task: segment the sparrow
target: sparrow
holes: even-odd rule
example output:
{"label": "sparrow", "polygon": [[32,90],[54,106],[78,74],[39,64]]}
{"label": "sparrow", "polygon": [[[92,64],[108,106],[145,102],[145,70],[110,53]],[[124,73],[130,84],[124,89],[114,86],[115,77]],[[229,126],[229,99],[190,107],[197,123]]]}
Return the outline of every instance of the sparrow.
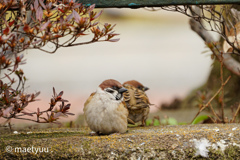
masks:
{"label": "sparrow", "polygon": [[126,107],[127,108],[129,112],[128,119],[128,123],[130,124],[134,124],[138,122],[141,122],[141,126],[145,126],[146,124],[146,120],[147,120],[150,108],[150,104],[151,105],[145,91],[149,90],[149,88],[145,86],[144,86],[139,82],[135,80],[129,80],[131,81],[124,82],[123,85],[128,91],[127,91],[123,94],[124,96],[124,100]]}
{"label": "sparrow", "polygon": [[128,111],[124,104],[123,99],[123,93],[127,91],[127,89],[123,87],[121,83],[113,79],[109,79],[104,81],[100,84],[95,92],[91,94],[84,104],[84,116],[87,123],[91,130],[95,132],[99,135],[107,135],[115,133],[122,133],[126,132],[127,128],[127,124]]}

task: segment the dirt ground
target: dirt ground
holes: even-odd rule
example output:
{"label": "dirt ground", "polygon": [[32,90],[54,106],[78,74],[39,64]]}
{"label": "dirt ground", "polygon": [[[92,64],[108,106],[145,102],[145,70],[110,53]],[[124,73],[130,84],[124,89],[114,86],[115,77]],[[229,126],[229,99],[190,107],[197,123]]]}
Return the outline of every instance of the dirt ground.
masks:
{"label": "dirt ground", "polygon": [[1,130],[2,134],[0,136],[0,159],[18,158],[19,159],[200,159],[240,159],[240,124],[217,124],[207,125],[203,125],[188,125],[168,126],[146,127],[137,127],[129,128],[127,133],[123,134],[116,134],[105,136],[89,136],[90,131],[87,127],[81,128],[55,128],[32,130],[24,130],[8,133],[8,130]]}

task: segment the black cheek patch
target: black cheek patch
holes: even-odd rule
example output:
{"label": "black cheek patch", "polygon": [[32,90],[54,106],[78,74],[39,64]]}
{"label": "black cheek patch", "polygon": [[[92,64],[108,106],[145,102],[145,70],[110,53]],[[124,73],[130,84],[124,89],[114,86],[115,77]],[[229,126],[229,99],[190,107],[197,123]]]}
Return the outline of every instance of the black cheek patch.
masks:
{"label": "black cheek patch", "polygon": [[120,100],[122,97],[122,96],[119,92],[116,96],[116,100]]}

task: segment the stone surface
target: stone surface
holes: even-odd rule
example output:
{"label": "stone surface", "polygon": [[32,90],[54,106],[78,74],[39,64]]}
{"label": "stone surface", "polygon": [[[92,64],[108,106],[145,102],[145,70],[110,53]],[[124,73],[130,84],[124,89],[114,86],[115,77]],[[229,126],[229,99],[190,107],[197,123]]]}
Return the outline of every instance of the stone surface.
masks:
{"label": "stone surface", "polygon": [[89,136],[90,130],[87,128],[56,128],[33,130],[25,130],[9,133],[6,131],[0,135],[0,159],[18,158],[31,159],[60,159],[64,158],[71,159],[125,159],[194,159],[202,158],[217,159],[240,159],[240,136],[239,132],[240,128],[240,124],[213,124],[209,125],[188,125],[168,126],[146,127],[137,127],[129,128],[127,133],[123,134],[115,134],[107,136]]}

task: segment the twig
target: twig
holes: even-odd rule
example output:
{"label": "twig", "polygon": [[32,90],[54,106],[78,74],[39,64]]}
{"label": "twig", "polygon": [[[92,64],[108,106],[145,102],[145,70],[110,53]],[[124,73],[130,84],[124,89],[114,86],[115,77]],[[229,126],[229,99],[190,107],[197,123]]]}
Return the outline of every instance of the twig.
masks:
{"label": "twig", "polygon": [[12,129],[11,124],[12,123],[8,122],[8,125],[11,132],[12,132]]}
{"label": "twig", "polygon": [[211,110],[213,114],[217,119],[218,121],[222,121],[221,120],[214,110],[211,104],[209,105]]}
{"label": "twig", "polygon": [[[214,5],[210,6],[195,6],[195,9],[191,6],[189,6],[190,13],[192,13],[192,15],[186,13],[179,10],[179,7],[169,8],[169,6],[167,10],[178,12],[179,12],[190,17],[190,23],[191,29],[199,35],[204,41],[207,44],[211,43],[215,41],[213,37],[206,31],[209,30],[215,32],[216,32],[223,37],[222,38],[235,50],[235,52],[229,53],[225,53],[222,55],[223,59],[223,64],[224,62],[225,67],[233,73],[239,76],[240,74],[239,70],[240,66],[240,63],[232,57],[232,54],[235,54],[239,56],[240,49],[231,42],[230,41],[226,32],[225,27],[227,25],[227,21],[225,21],[229,19],[223,19],[225,18],[221,16],[219,19],[214,13],[222,15],[214,9],[213,10],[211,9],[215,7]],[[205,21],[208,25],[212,24],[209,22],[212,22],[217,25],[221,25],[220,29],[216,29],[212,28],[213,29],[207,29],[202,21]],[[201,16],[201,13],[205,11],[203,11],[204,10],[209,13],[212,18],[204,17],[206,16]],[[230,10],[231,6],[229,9],[228,7],[223,9],[226,11],[226,12]],[[166,10],[167,6],[162,8]],[[198,10],[203,9],[200,13]],[[212,50],[213,48],[208,47]],[[216,56],[219,58],[219,55]],[[215,49],[217,49],[216,46]]]}
{"label": "twig", "polygon": [[235,120],[240,110],[240,105],[239,103],[237,110],[234,115],[232,120],[231,123],[235,122]]}
{"label": "twig", "polygon": [[208,107],[214,98],[222,91],[222,87],[224,87],[227,83],[231,77],[230,75],[227,79],[214,95],[215,96],[211,96],[213,97],[204,105],[202,105],[202,106],[198,112],[195,116],[193,120],[192,119],[191,124],[197,116],[207,107]]}
{"label": "twig", "polygon": [[220,59],[221,66],[220,70],[221,80],[221,87],[222,85],[221,90],[221,102],[220,100],[221,106],[222,119],[222,123],[225,123],[224,118],[225,117],[224,114],[224,87],[225,83],[224,85],[223,74],[223,63],[222,59],[223,61],[222,54],[221,52],[221,61]]}
{"label": "twig", "polygon": [[8,9],[12,6],[13,0],[11,0],[8,5],[6,9],[0,14],[0,17],[2,17],[4,13],[6,13]]}
{"label": "twig", "polygon": [[47,121],[43,121],[45,122],[38,121],[31,119],[26,118],[14,117],[16,119],[26,120],[31,121],[38,123],[50,123]]}
{"label": "twig", "polygon": [[217,121],[210,116],[207,116],[215,123],[217,123]]}

